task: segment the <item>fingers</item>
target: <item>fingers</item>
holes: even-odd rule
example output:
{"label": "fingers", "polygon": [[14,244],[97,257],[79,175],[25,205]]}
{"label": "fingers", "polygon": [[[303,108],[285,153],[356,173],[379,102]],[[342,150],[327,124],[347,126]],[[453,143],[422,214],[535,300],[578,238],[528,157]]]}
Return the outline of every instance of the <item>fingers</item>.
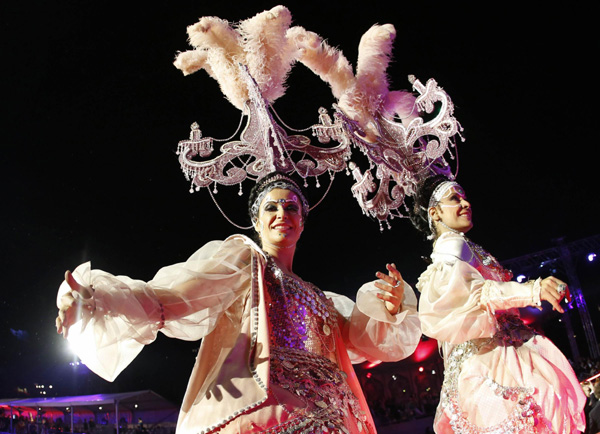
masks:
{"label": "fingers", "polygon": [[61,317],[57,317],[55,321],[57,332],[58,334],[62,334],[62,322],[60,318]]}
{"label": "fingers", "polygon": [[68,285],[70,287],[71,291],[70,291],[74,298],[79,299],[79,298],[86,299],[93,297],[93,289],[89,286],[85,286],[79,283],[74,277],[71,272],[67,270],[65,273],[65,281]]}
{"label": "fingers", "polygon": [[388,275],[381,272],[377,272],[376,275],[378,278],[384,281],[388,284],[393,287],[398,287],[399,282],[403,282],[401,274],[396,268],[395,264],[386,264],[386,268],[388,271]]}
{"label": "fingers", "polygon": [[77,292],[81,292],[82,288],[82,287],[75,279],[72,274],[68,269],[65,273],[65,280],[71,289],[73,291]]}
{"label": "fingers", "polygon": [[66,330],[65,322],[66,318],[66,310],[62,309],[58,311],[58,317],[56,318],[56,322],[57,332],[61,334],[65,334]]}
{"label": "fingers", "polygon": [[75,298],[71,292],[70,292],[63,294],[60,298],[59,309],[62,311],[72,307],[76,302]]}
{"label": "fingers", "polygon": [[377,272],[376,275],[377,277],[385,282],[389,285],[392,286],[396,285],[397,282],[396,279],[388,275],[381,272]]}
{"label": "fingers", "polygon": [[404,282],[400,273],[396,268],[395,264],[387,264],[388,275],[377,271],[376,276],[384,282],[377,281],[373,284],[382,292],[377,294],[378,298],[385,302],[385,305],[388,311],[393,315],[399,312],[401,308],[404,291]]}
{"label": "fingers", "polygon": [[67,338],[68,334],[68,325],[65,325],[65,321],[66,317],[65,312],[61,310],[59,313],[58,317],[57,317],[55,322],[57,331],[58,334],[62,334],[64,338]]}
{"label": "fingers", "polygon": [[383,301],[387,310],[388,310],[390,314],[395,315],[400,311],[401,307],[401,298],[395,296],[387,292],[382,293],[377,293],[376,295],[379,299]]}
{"label": "fingers", "polygon": [[559,301],[568,296],[568,300],[570,301],[570,294],[569,289],[566,283],[552,276],[542,281],[542,287],[545,283],[547,288],[549,288],[552,293],[555,294]]}
{"label": "fingers", "polygon": [[386,267],[391,277],[393,277],[397,282],[402,281],[403,281],[401,273],[397,270],[396,266],[392,263],[393,264],[387,264],[387,266]]}
{"label": "fingers", "polygon": [[[560,304],[561,300],[568,294],[568,300],[570,300],[570,295],[567,288],[565,283],[552,276],[545,279],[541,281],[541,299],[548,301],[552,305],[554,310],[556,310],[561,313],[564,313],[564,310]],[[564,291],[559,290],[561,285],[564,285]]]}
{"label": "fingers", "polygon": [[[69,327],[76,322],[76,316],[78,316],[82,305],[82,299],[91,297],[89,289],[83,286],[77,282],[71,272],[68,269],[65,273],[65,282],[67,283],[71,290],[60,297],[59,309],[58,315],[55,321],[57,332],[67,338]],[[90,305],[85,305],[86,309],[91,310]]]}
{"label": "fingers", "polygon": [[380,281],[375,281],[374,284],[376,287],[385,293],[393,294],[397,288],[392,284],[384,283],[378,282]]}
{"label": "fingers", "polygon": [[556,298],[555,298],[553,294],[549,293],[549,294],[546,298],[542,297],[552,305],[554,310],[556,310],[561,313],[564,313],[564,310],[560,304],[560,300]]}

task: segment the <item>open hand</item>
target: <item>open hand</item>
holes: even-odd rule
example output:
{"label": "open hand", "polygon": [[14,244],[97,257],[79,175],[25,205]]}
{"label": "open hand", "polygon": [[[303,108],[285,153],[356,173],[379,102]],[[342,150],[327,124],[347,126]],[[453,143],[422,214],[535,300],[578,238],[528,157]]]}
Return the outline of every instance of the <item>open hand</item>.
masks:
{"label": "open hand", "polygon": [[[72,290],[68,292],[61,297],[58,315],[56,319],[56,324],[57,332],[67,338],[69,327],[73,325],[81,313],[82,303],[85,299],[89,299],[92,295],[90,289],[83,286],[78,283],[73,276],[70,271],[66,271],[65,276],[65,280],[71,289]],[[92,306],[86,305],[87,310]]]}
{"label": "open hand", "polygon": [[404,292],[404,282],[400,273],[396,268],[395,264],[387,264],[386,267],[388,274],[380,272],[375,273],[377,277],[387,283],[375,282],[375,286],[384,292],[377,294],[377,297],[384,301],[387,309],[393,315],[397,314],[401,309]]}

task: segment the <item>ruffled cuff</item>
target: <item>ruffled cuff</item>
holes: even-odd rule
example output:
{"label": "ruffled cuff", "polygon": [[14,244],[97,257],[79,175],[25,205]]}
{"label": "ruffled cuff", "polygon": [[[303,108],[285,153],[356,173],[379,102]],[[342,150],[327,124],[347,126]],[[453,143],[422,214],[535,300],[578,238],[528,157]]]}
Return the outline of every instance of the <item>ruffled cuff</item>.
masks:
{"label": "ruffled cuff", "polygon": [[486,279],[481,288],[481,296],[480,303],[485,306],[493,313],[498,310],[506,310],[512,308],[518,308],[530,306],[541,307],[540,288],[540,279],[528,282],[523,284],[515,282],[498,282]]}
{"label": "ruffled cuff", "polygon": [[[131,288],[123,282],[99,270],[91,270],[90,261],[77,267],[72,273],[76,281],[89,291],[89,298],[72,291],[66,281],[61,284],[57,297],[58,308],[67,307],[63,296],[70,292],[83,307],[74,322],[69,328],[67,339],[78,356],[88,368],[107,381],[113,381],[125,367],[129,365],[146,344],[154,340],[161,324],[160,312],[155,315],[156,321],[149,317],[142,304],[132,294]],[[146,285],[138,281],[140,287]]]}
{"label": "ruffled cuff", "polygon": [[535,281],[527,282],[532,284],[532,305],[537,308],[537,309],[542,310],[541,296],[541,283],[542,279],[538,277]]}
{"label": "ruffled cuff", "polygon": [[416,308],[417,300],[411,287],[406,283],[401,311],[395,315],[390,314],[382,300],[376,295],[380,290],[374,286],[374,282],[369,282],[361,287],[357,294],[356,305],[346,297],[329,293],[339,313],[346,317],[345,335],[348,339],[346,344],[349,355],[353,363],[359,363],[365,360],[376,361],[396,361],[407,357],[413,353],[421,338],[421,329]]}

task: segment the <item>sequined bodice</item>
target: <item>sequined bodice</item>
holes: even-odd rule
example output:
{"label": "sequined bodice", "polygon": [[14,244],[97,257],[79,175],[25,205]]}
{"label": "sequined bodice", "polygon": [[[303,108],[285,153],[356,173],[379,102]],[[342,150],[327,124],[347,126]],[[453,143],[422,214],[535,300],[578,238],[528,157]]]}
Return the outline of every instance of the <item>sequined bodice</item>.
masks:
{"label": "sequined bodice", "polygon": [[284,273],[276,266],[271,258],[267,266],[265,280],[268,294],[270,298],[269,305],[269,320],[271,329],[270,338],[272,347],[280,347],[306,351],[325,357],[334,362],[336,361],[335,350],[335,333],[337,329],[337,313],[332,302],[314,285]]}
{"label": "sequined bodice", "polygon": [[279,423],[262,432],[269,433],[317,434],[326,433],[331,434],[368,433],[372,431],[366,414],[346,381],[347,375],[340,369],[336,349],[336,337],[340,337],[337,321],[337,312],[332,302],[316,286],[281,271],[270,257],[265,269],[265,284],[270,332],[270,385],[289,392],[293,398],[302,402],[301,406],[291,406],[271,388],[271,392],[289,417],[285,422]]}

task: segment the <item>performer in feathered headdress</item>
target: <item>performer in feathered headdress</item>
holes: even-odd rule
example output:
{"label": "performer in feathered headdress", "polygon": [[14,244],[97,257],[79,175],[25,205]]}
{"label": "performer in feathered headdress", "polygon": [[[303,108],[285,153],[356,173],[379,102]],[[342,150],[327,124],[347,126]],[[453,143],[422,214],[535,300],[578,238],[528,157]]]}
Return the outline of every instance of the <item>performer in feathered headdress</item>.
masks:
{"label": "performer in feathered headdress", "polygon": [[585,429],[584,409],[585,397],[570,363],[551,341],[523,323],[518,308],[533,306],[542,309],[542,301],[547,301],[555,311],[564,312],[561,301],[569,296],[567,285],[554,276],[522,283],[511,281],[512,274],[503,268],[493,256],[465,236],[473,226],[471,205],[463,188],[457,183],[442,176],[424,179],[417,188],[412,215],[414,226],[433,240],[432,263],[420,277],[417,286],[420,291],[419,310],[423,333],[439,342],[445,365],[444,380],[434,424],[436,433],[512,433],[516,434],[577,433]]}
{"label": "performer in feathered headdress", "polygon": [[[215,167],[226,168],[231,156],[219,157],[206,166],[189,164],[189,173],[197,187],[219,175],[221,181],[235,183],[250,175],[259,178],[251,192],[247,209],[259,244],[240,234],[207,244],[190,257],[188,261],[162,268],[149,283],[92,269],[88,263],[78,266],[72,274],[68,272],[58,294],[57,330],[64,334],[90,369],[111,382],[159,333],[186,340],[203,340],[183,403],[177,429],[179,434],[220,433],[375,433],[375,426],[351,363],[400,360],[413,353],[421,336],[414,293],[393,267],[380,280],[362,285],[354,302],[344,296],[325,292],[293,273],[295,249],[305,228],[310,208],[302,187],[288,175],[278,172],[262,174],[277,165],[318,175],[320,166],[287,160],[289,149],[311,150],[301,139],[284,135],[267,111],[266,104],[281,95],[291,56],[286,30],[291,18],[286,8],[278,7],[233,26],[217,18],[204,18],[189,30],[191,42],[206,48],[179,55],[177,64],[188,73],[202,67],[217,79],[228,98],[252,119],[244,140],[231,148],[244,148],[248,143],[258,145],[255,155],[272,167],[265,168],[256,161],[246,166],[215,171]],[[182,155],[210,153],[211,145],[194,129],[190,141],[183,144]]]}

